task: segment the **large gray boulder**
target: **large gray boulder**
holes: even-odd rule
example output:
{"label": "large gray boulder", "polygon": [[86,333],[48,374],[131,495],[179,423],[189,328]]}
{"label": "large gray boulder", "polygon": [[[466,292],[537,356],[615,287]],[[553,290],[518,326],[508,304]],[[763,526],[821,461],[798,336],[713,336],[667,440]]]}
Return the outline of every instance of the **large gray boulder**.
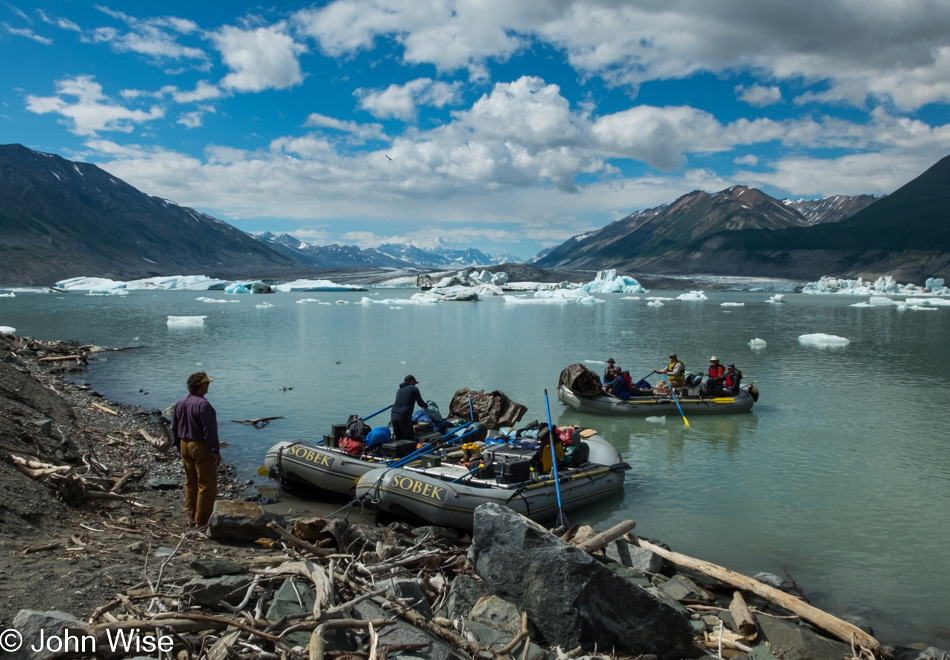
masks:
{"label": "large gray boulder", "polygon": [[537,524],[501,505],[485,504],[475,509],[473,539],[469,557],[476,572],[484,581],[487,592],[514,603],[529,616],[549,644],[572,650],[579,645],[589,649],[615,649],[632,655],[652,653],[661,657],[681,657],[692,643],[692,631],[687,619],[678,611],[630,581],[618,579],[617,574],[586,553],[562,541]]}
{"label": "large gray boulder", "polygon": [[64,650],[61,645],[65,645],[67,651],[82,652],[91,656],[96,650],[95,641],[86,636],[86,623],[70,614],[60,611],[47,611],[21,610],[13,619],[12,628],[19,636],[9,630],[5,631],[3,640],[5,653],[0,653],[5,660],[28,660],[45,657]]}

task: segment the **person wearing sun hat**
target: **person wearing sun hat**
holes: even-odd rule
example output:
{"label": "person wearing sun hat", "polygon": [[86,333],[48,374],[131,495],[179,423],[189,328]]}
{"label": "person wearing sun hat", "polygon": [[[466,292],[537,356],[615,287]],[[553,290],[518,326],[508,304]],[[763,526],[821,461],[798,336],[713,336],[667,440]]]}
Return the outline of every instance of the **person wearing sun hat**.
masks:
{"label": "person wearing sun hat", "polygon": [[603,384],[606,385],[614,379],[615,360],[612,358],[608,358],[607,362],[607,366],[604,371],[602,378]]}
{"label": "person wearing sun hat", "polygon": [[179,400],[175,405],[172,417],[172,436],[174,445],[180,454],[185,475],[185,507],[188,518],[188,525],[203,530],[207,528],[217,494],[217,471],[221,461],[216,411],[205,397],[213,380],[204,372],[196,372],[187,379],[188,395]]}
{"label": "person wearing sun hat", "polygon": [[714,355],[710,359],[710,365],[708,371],[708,376],[718,379],[724,377],[726,369],[720,364],[718,357]]}

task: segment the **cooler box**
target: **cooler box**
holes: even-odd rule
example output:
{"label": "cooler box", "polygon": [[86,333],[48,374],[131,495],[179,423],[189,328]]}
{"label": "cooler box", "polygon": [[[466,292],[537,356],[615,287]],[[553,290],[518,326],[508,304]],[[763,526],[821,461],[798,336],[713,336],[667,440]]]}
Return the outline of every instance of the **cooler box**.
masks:
{"label": "cooler box", "polygon": [[505,458],[507,459],[493,461],[492,466],[498,483],[510,484],[515,483],[520,483],[528,480],[531,476],[531,467],[532,461],[526,458]]}
{"label": "cooler box", "polygon": [[390,442],[379,445],[379,455],[386,458],[401,458],[406,456],[416,450],[416,442],[412,440],[404,439]]}

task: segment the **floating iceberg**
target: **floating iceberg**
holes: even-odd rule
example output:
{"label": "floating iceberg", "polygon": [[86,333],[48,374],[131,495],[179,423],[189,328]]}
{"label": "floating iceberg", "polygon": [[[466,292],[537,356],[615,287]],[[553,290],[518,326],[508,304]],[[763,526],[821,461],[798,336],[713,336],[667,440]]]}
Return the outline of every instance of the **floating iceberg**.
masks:
{"label": "floating iceberg", "polygon": [[16,333],[16,329],[12,327],[8,326],[0,326],[0,333],[5,334],[14,334]]}
{"label": "floating iceberg", "polygon": [[337,284],[327,280],[313,280],[299,279],[294,281],[275,285],[272,287],[275,291],[282,292],[328,291],[366,291],[368,288],[358,285],[349,285]]}
{"label": "floating iceberg", "polygon": [[664,303],[660,301],[662,300],[656,299],[649,302],[648,301],[647,305],[653,307],[657,307],[664,306]]}
{"label": "floating iceberg", "polygon": [[0,297],[11,297],[9,298],[16,297],[15,294],[16,293],[11,292],[7,293],[0,293]]}
{"label": "floating iceberg", "polygon": [[226,285],[227,281],[215,279],[202,275],[194,276],[169,276],[148,278],[127,282],[125,288],[129,290],[221,290]]}
{"label": "floating iceberg", "polygon": [[720,304],[723,307],[744,307],[745,303],[739,302],[724,302]]}
{"label": "floating iceberg", "polygon": [[225,287],[224,292],[230,294],[249,294],[250,290],[243,284],[238,282],[232,282]]}
{"label": "floating iceberg", "polygon": [[91,290],[87,292],[86,296],[124,296],[129,294],[129,291],[125,289],[106,289],[102,290]]}
{"label": "floating iceberg", "polygon": [[702,290],[693,290],[687,293],[681,294],[677,297],[678,300],[687,301],[700,301],[708,299]]}
{"label": "floating iceberg", "polygon": [[589,294],[582,289],[559,289],[555,290],[541,290],[537,291],[531,296],[520,296],[504,295],[504,302],[511,304],[565,304],[569,303],[588,304],[593,304],[604,303],[605,301]]}
{"label": "floating iceberg", "polygon": [[55,287],[64,290],[97,291],[124,288],[128,283],[102,278],[78,277],[56,282]]}
{"label": "floating iceberg", "polygon": [[55,288],[62,290],[73,290],[101,292],[115,290],[210,290],[223,288],[227,283],[222,280],[213,279],[206,276],[163,276],[129,281],[125,282],[102,278],[80,277],[60,281],[55,284]]}
{"label": "floating iceberg", "polygon": [[628,276],[618,276],[615,268],[603,271],[599,271],[594,280],[581,286],[580,289],[589,293],[646,293],[646,288],[645,290],[636,279]]}
{"label": "floating iceberg", "polygon": [[760,349],[765,348],[767,344],[766,341],[760,338],[755,338],[747,342],[749,346],[754,349]]}
{"label": "floating iceberg", "polygon": [[772,304],[781,303],[783,302],[784,294],[775,294],[765,301]]}
{"label": "floating iceberg", "polygon": [[274,307],[274,305],[268,302],[265,302],[255,305],[255,308],[260,309],[266,309]]}
{"label": "floating iceberg", "polygon": [[843,337],[821,333],[815,333],[802,335],[798,337],[799,342],[804,345],[811,345],[821,347],[831,347],[844,346],[850,343],[849,339]]}
{"label": "floating iceberg", "polygon": [[891,276],[880,276],[874,282],[866,281],[862,278],[852,279],[836,278],[824,275],[819,281],[806,284],[802,289],[802,293],[809,294],[880,295],[925,295],[929,292],[933,295],[950,295],[950,290],[943,286],[943,280],[939,278],[931,278],[926,280],[927,284],[924,288],[914,284],[900,284]]}
{"label": "floating iceberg", "polygon": [[191,327],[202,326],[206,317],[207,316],[170,316],[167,317],[167,325],[170,327]]}
{"label": "floating iceberg", "polygon": [[195,300],[207,303],[236,303],[240,302],[239,300],[215,299],[207,297],[199,297]]}
{"label": "floating iceberg", "polygon": [[484,293],[487,289],[489,295],[496,295],[496,289],[498,294],[501,290],[491,285],[482,285],[475,287],[464,285],[453,285],[436,287],[424,293],[433,296],[437,296],[440,301],[452,301],[475,302],[480,300],[480,292]]}

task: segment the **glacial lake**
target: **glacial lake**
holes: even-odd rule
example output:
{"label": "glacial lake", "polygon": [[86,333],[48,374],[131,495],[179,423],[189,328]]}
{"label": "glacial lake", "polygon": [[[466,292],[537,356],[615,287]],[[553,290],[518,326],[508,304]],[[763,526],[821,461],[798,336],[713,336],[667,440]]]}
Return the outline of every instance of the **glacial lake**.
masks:
{"label": "glacial lake", "polygon": [[[622,495],[571,516],[571,522],[588,522],[600,530],[627,519],[636,520],[638,534],[663,540],[675,550],[751,575],[761,571],[792,576],[815,606],[872,629],[882,642],[950,647],[950,409],[949,308],[921,311],[851,306],[867,297],[786,294],[781,304],[766,304],[771,292],[708,292],[706,301],[668,301],[661,307],[648,306],[647,296],[676,297],[681,291],[654,291],[634,299],[622,294],[601,295],[604,304],[515,304],[498,297],[474,303],[360,305],[361,300],[407,299],[415,290],[373,289],[367,292],[320,292],[232,296],[217,291],[134,291],[124,297],[22,293],[0,299],[0,324],[40,339],[73,339],[112,347],[141,346],[136,350],[104,354],[73,381],[85,382],[109,398],[149,409],[167,407],[184,394],[187,375],[205,369],[215,380],[208,397],[218,410],[225,458],[254,481],[267,448],[281,440],[315,440],[352,414],[368,415],[390,404],[405,374],[416,375],[423,395],[447,414],[452,394],[460,388],[500,390],[529,409],[522,422],[545,418],[544,389],[549,392],[554,423],[592,426],[615,445],[630,465]],[[688,429],[678,415],[656,420],[591,416],[566,409],[555,397],[559,373],[568,365],[580,361],[600,374],[610,356],[637,379],[664,365],[670,351],[676,351],[691,372],[704,372],[711,354],[737,366],[760,389],[760,400],[751,412],[732,416],[690,416]],[[825,348],[799,343],[799,335],[822,333],[848,338],[848,345]],[[198,327],[168,327],[168,315],[205,315]],[[259,430],[230,420],[282,416]],[[765,348],[750,348],[752,338],[764,339]],[[208,304],[198,297],[238,302]],[[386,423],[388,412],[369,422]]]}

